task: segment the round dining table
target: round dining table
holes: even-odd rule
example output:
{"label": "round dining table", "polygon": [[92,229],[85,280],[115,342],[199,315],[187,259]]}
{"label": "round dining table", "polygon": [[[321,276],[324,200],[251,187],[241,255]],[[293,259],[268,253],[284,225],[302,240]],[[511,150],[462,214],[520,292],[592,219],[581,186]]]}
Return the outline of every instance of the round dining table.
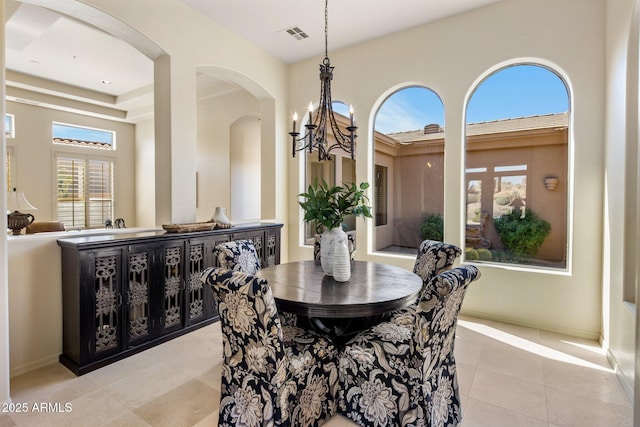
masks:
{"label": "round dining table", "polygon": [[361,318],[379,315],[408,306],[416,301],[423,284],[421,278],[409,270],[399,267],[380,263],[364,261],[352,261],[350,279],[345,282],[338,282],[331,276],[324,273],[320,265],[311,259],[275,265],[259,270],[257,275],[266,279],[269,283],[275,300],[279,310],[312,318],[335,319],[344,319]]}

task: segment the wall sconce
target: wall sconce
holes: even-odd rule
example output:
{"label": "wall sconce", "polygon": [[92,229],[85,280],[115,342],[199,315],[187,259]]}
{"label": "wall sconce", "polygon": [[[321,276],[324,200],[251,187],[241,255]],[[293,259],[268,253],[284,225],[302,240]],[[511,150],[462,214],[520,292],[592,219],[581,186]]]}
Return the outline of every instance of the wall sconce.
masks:
{"label": "wall sconce", "polygon": [[28,202],[23,192],[17,192],[14,187],[13,191],[9,192],[7,196],[7,209],[9,213],[7,220],[8,228],[12,230],[14,235],[21,235],[21,230],[31,224],[34,220],[34,216],[31,214],[19,212],[21,210],[36,210],[38,209]]}
{"label": "wall sconce", "polygon": [[556,176],[548,176],[544,178],[544,184],[547,190],[551,191],[555,190],[558,184],[559,180]]}

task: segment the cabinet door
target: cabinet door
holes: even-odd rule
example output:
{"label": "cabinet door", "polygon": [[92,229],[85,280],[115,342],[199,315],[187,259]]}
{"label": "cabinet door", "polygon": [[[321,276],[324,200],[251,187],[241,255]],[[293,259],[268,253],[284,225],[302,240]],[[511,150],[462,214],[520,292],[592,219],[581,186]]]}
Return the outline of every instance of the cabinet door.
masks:
{"label": "cabinet door", "polygon": [[265,232],[265,246],[263,262],[263,267],[267,267],[275,265],[280,264],[280,229],[267,229]]}
{"label": "cabinet door", "polygon": [[201,274],[204,269],[208,267],[207,262],[207,248],[210,246],[206,239],[189,239],[187,247],[187,268],[186,272],[187,276],[186,303],[187,326],[203,320],[211,315],[206,308],[208,304],[206,290],[201,280]]}
{"label": "cabinet door", "polygon": [[120,250],[112,250],[108,251],[95,251],[88,256],[92,261],[89,265],[88,277],[83,280],[83,287],[87,294],[89,306],[93,308],[90,319],[90,327],[88,333],[89,347],[89,360],[97,360],[119,352],[122,347],[122,310],[121,275],[122,255]]}
{"label": "cabinet door", "polygon": [[126,256],[127,265],[125,270],[127,274],[125,282],[125,301],[126,307],[125,312],[127,347],[135,346],[149,340],[153,334],[153,319],[151,313],[152,289],[153,278],[152,274],[154,261],[154,247],[147,245],[140,245],[136,246],[129,246]]}
{"label": "cabinet door", "polygon": [[184,279],[186,276],[184,262],[184,241],[178,241],[165,245],[160,249],[161,253],[160,259],[161,261],[161,295],[162,301],[160,305],[161,334],[172,332],[183,328],[185,319],[184,312]]}

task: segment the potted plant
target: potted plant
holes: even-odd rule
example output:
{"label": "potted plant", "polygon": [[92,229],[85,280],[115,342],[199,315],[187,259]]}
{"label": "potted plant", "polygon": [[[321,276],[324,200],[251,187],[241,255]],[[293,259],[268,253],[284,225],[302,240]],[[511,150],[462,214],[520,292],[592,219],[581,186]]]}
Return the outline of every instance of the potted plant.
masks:
{"label": "potted plant", "polygon": [[358,185],[354,183],[330,186],[323,180],[319,183],[316,179],[313,184],[309,186],[306,192],[298,195],[304,199],[298,203],[304,211],[304,222],[313,224],[317,233],[322,235],[320,246],[320,257],[323,269],[328,275],[333,273],[332,263],[333,249],[336,239],[347,239],[342,227],[345,217],[349,215],[364,218],[372,218],[371,207],[367,204],[369,200],[364,191],[370,186],[367,182],[363,182]]}

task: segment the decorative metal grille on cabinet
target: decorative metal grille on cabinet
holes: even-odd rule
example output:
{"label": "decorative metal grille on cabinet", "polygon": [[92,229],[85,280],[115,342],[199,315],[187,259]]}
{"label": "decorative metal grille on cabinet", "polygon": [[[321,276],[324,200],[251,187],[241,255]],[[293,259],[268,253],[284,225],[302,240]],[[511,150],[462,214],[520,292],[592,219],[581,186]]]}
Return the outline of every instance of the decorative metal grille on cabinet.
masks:
{"label": "decorative metal grille on cabinet", "polygon": [[265,258],[268,266],[272,266],[276,264],[276,250],[277,252],[276,243],[276,236],[272,234],[267,234],[267,253]]}
{"label": "decorative metal grille on cabinet", "polygon": [[259,260],[263,260],[264,258],[263,238],[261,236],[257,236],[253,238],[254,246]]}
{"label": "decorative metal grille on cabinet", "polygon": [[197,318],[203,315],[203,303],[204,299],[203,292],[203,282],[200,280],[204,265],[204,244],[190,246],[189,263],[189,318],[192,319]]}
{"label": "decorative metal grille on cabinet", "polygon": [[135,339],[143,337],[149,334],[149,274],[148,255],[144,253],[130,255],[129,260],[129,287],[128,291],[129,307],[129,335],[131,339]]}
{"label": "decorative metal grille on cabinet", "polygon": [[165,295],[164,299],[165,321],[165,327],[168,327],[180,324],[181,316],[181,271],[181,258],[182,252],[180,247],[165,248]]}
{"label": "decorative metal grille on cabinet", "polygon": [[104,351],[118,346],[118,336],[117,332],[118,326],[117,282],[117,265],[115,256],[95,258],[95,310],[96,322],[95,326],[96,352]]}

